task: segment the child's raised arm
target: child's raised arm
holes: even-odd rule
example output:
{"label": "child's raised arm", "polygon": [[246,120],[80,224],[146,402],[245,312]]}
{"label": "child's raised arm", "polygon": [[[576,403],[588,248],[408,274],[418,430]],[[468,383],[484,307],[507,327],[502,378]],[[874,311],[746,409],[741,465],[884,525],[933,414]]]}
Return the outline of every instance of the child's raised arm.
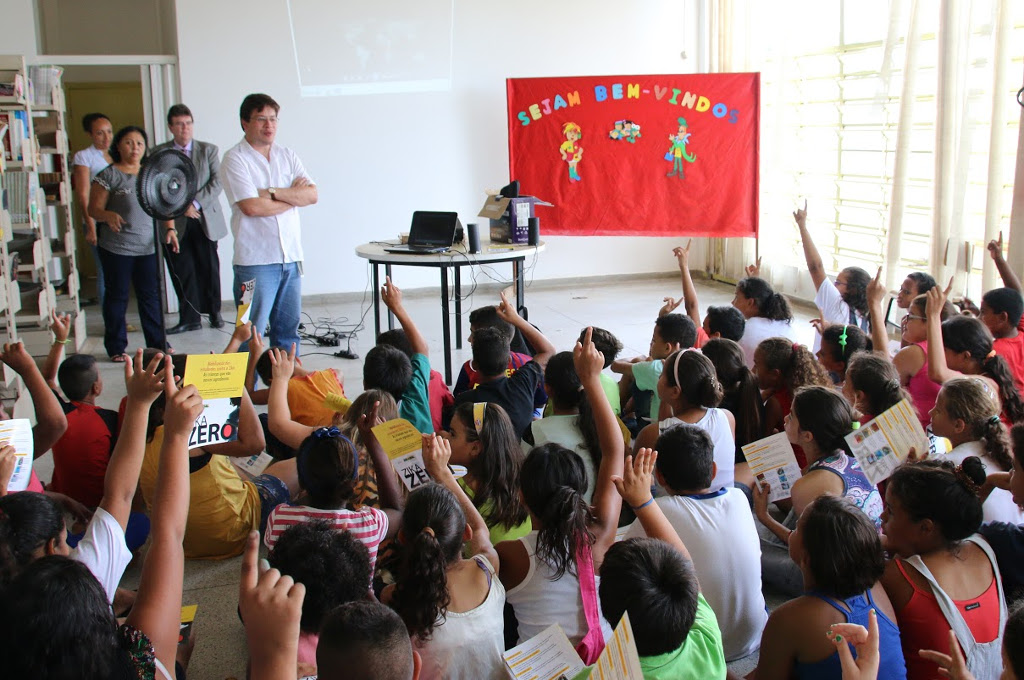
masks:
{"label": "child's raised arm", "polygon": [[423,434],[423,453],[426,470],[432,479],[452,492],[458,501],[465,515],[467,523],[471,530],[470,549],[471,556],[480,554],[490,561],[495,571],[499,571],[500,563],[498,555],[491,542],[488,527],[478,510],[458,483],[448,465],[451,455],[451,449],[449,441],[434,434]]}
{"label": "child's raised arm", "polygon": [[189,507],[190,494],[188,440],[196,419],[203,409],[203,400],[193,384],[180,389],[175,385],[171,360],[166,356],[164,368],[164,387],[166,398],[164,417],[164,434],[151,517],[151,546],[143,566],[137,598],[127,621],[129,625],[145,633],[152,642],[157,657],[167,669],[174,668],[180,622],[184,556],[182,547]]}
{"label": "child's raised arm", "polygon": [[520,316],[516,308],[508,299],[503,290],[501,294],[501,302],[497,307],[498,317],[511,324],[521,332],[526,342],[535,349],[532,360],[538,364],[542,369],[546,367],[547,362],[555,353],[555,348],[541,332],[531,324]]}
{"label": "child's raised arm", "polygon": [[34,458],[38,458],[51,449],[67,429],[67,420],[59,401],[44,378],[34,360],[27,352],[21,342],[5,343],[0,359],[20,375],[31,398],[37,423],[33,428]]}
{"label": "child's raised arm", "polygon": [[926,307],[928,377],[935,382],[941,384],[952,378],[962,376],[960,372],[950,369],[946,361],[941,329],[941,314],[953,282],[952,277],[945,291],[941,290],[939,286],[935,286],[926,293],[927,297]]}
{"label": "child's raised arm", "polygon": [[405,332],[414,354],[421,354],[429,357],[429,348],[426,341],[404,307],[403,302],[402,291],[391,281],[390,277],[386,277],[386,281],[381,291],[381,299],[399,321],[401,326]]}
{"label": "child's raised arm", "polygon": [[990,241],[986,246],[996,266],[1004,285],[1020,293],[1024,293],[1024,289],[1018,276],[1009,265],[1006,261],[1002,253],[1003,247],[1003,235],[1000,230],[998,239]]}
{"label": "child's raised arm", "polygon": [[59,367],[63,359],[65,346],[69,342],[68,338],[70,331],[71,319],[68,314],[58,314],[51,310],[51,320],[50,329],[54,335],[54,339],[44,365],[42,373],[49,387],[54,390],[58,389],[57,377]]}
{"label": "child's raised arm", "polygon": [[269,389],[268,408],[268,427],[271,433],[289,448],[297,450],[304,440],[312,434],[315,429],[292,420],[287,398],[288,384],[294,370],[295,351],[294,344],[292,350],[287,353],[277,348],[271,349],[270,356],[273,378]]}
{"label": "child's raised arm", "polygon": [[798,227],[801,238],[807,267],[812,279],[816,292],[827,277],[822,259],[806,226],[807,204],[806,199],[804,207],[793,212],[793,217]]}
{"label": "child's raised arm", "polygon": [[249,340],[248,349],[249,356],[247,362],[245,385],[246,390],[249,394],[254,404],[266,405],[267,401],[267,390],[263,389],[257,390],[255,386],[256,378],[256,368],[258,360],[262,355],[264,350],[264,346],[261,334],[254,326],[251,330],[251,336]]}
{"label": "child's raised arm", "polygon": [[880,354],[888,359],[890,356],[888,347],[889,341],[882,304],[885,294],[885,290],[881,281],[882,267],[879,267],[875,278],[868,284],[866,293],[868,305],[871,330],[872,350]]}
{"label": "child's raised arm", "polygon": [[252,323],[248,321],[239,326],[236,326],[226,347],[223,353],[236,353],[239,349],[242,343],[250,340],[252,336]]}
{"label": "child's raised arm", "polygon": [[261,453],[266,447],[265,436],[260,422],[249,394],[243,390],[240,400],[238,431],[238,438],[234,441],[230,441],[204,446],[204,450],[210,453],[231,457],[246,458]]}
{"label": "child's raised arm", "polygon": [[290,576],[284,576],[276,569],[261,571],[257,565],[259,547],[259,533],[253,530],[248,537],[243,557],[239,590],[239,611],[244,623],[250,657],[250,680],[293,680],[296,674],[301,615],[305,592],[304,585],[293,581]]}
{"label": "child's raised arm", "polygon": [[124,362],[124,373],[127,396],[124,417],[105,475],[103,496],[98,506],[108,512],[124,530],[127,526],[132,504],[137,488],[145,451],[145,441],[150,409],[153,403],[164,389],[164,353],[157,353],[144,369],[142,361],[143,349],[138,349],[134,357]]}
{"label": "child's raised arm", "polygon": [[604,362],[603,354],[597,350],[592,340],[593,329],[588,326],[582,342],[577,342],[573,352],[574,365],[592,409],[602,455],[596,482],[592,509],[597,521],[595,529],[594,563],[598,564],[613,541],[621,509],[621,500],[612,479],[622,475],[624,450],[624,443],[622,434],[608,400],[604,398],[600,377]]}
{"label": "child's raised arm", "polygon": [[696,291],[689,268],[688,261],[689,251],[692,244],[692,239],[690,239],[685,248],[681,247],[676,247],[673,251],[678,263],[681,274],[683,297],[686,312],[699,330],[703,324],[701,317],[699,305]]}

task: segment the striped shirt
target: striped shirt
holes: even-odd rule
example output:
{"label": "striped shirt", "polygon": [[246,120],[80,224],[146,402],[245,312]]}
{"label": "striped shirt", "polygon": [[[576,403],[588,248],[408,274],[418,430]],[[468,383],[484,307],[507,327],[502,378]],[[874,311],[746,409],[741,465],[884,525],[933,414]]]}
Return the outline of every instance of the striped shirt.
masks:
{"label": "striped shirt", "polygon": [[383,511],[366,506],[357,511],[346,509],[322,509],[298,505],[279,505],[271,513],[268,519],[264,540],[265,544],[268,548],[273,548],[281,534],[290,527],[303,522],[321,520],[328,522],[337,531],[348,531],[368,549],[370,561],[371,571],[375,568],[378,547],[385,537],[388,529],[388,517]]}

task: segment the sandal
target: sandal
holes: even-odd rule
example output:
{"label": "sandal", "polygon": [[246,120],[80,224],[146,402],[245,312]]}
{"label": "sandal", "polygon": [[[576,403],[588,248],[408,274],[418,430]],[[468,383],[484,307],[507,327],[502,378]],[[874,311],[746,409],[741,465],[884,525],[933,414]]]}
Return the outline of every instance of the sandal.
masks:
{"label": "sandal", "polygon": [[117,363],[125,363],[128,359],[127,354],[123,353],[122,354],[114,355],[109,357],[112,362]]}

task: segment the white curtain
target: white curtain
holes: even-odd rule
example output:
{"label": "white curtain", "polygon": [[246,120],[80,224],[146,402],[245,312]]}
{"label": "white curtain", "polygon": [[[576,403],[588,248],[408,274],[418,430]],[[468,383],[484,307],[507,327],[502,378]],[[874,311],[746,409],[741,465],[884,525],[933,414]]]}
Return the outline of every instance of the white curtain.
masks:
{"label": "white curtain", "polygon": [[[805,196],[810,202],[809,225],[831,273],[851,264],[869,268],[884,262],[886,283],[894,289],[912,268],[928,271],[943,281],[956,274],[955,292],[974,294],[1000,284],[983,246],[1001,230],[1008,238],[1020,109],[1013,99],[1023,72],[1011,46],[1024,36],[1024,4],[1016,0],[792,0],[782,12],[779,5],[747,0],[723,0],[710,15],[712,71],[762,71],[760,254],[764,257],[763,275],[783,292],[810,299],[813,292],[789,213]],[[726,277],[741,278],[743,265],[754,259],[752,240],[730,239],[719,247],[714,271]],[[1015,212],[1011,256],[1019,268],[1024,258],[1024,204]],[[1024,203],[1024,192],[1018,190],[1016,204]]]}

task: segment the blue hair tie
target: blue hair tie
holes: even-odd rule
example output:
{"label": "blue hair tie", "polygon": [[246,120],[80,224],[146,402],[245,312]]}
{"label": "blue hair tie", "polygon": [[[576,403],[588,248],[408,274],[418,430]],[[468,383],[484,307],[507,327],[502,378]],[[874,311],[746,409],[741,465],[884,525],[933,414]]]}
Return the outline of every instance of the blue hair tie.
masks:
{"label": "blue hair tie", "polygon": [[[335,426],[318,428],[312,432],[312,437],[319,440],[340,438],[349,446],[353,456],[353,467],[352,480],[358,480],[359,466],[358,452],[352,441],[347,437]],[[310,447],[306,444],[301,446],[296,457],[296,469],[300,484],[303,489],[310,490],[309,479],[307,466]]]}

